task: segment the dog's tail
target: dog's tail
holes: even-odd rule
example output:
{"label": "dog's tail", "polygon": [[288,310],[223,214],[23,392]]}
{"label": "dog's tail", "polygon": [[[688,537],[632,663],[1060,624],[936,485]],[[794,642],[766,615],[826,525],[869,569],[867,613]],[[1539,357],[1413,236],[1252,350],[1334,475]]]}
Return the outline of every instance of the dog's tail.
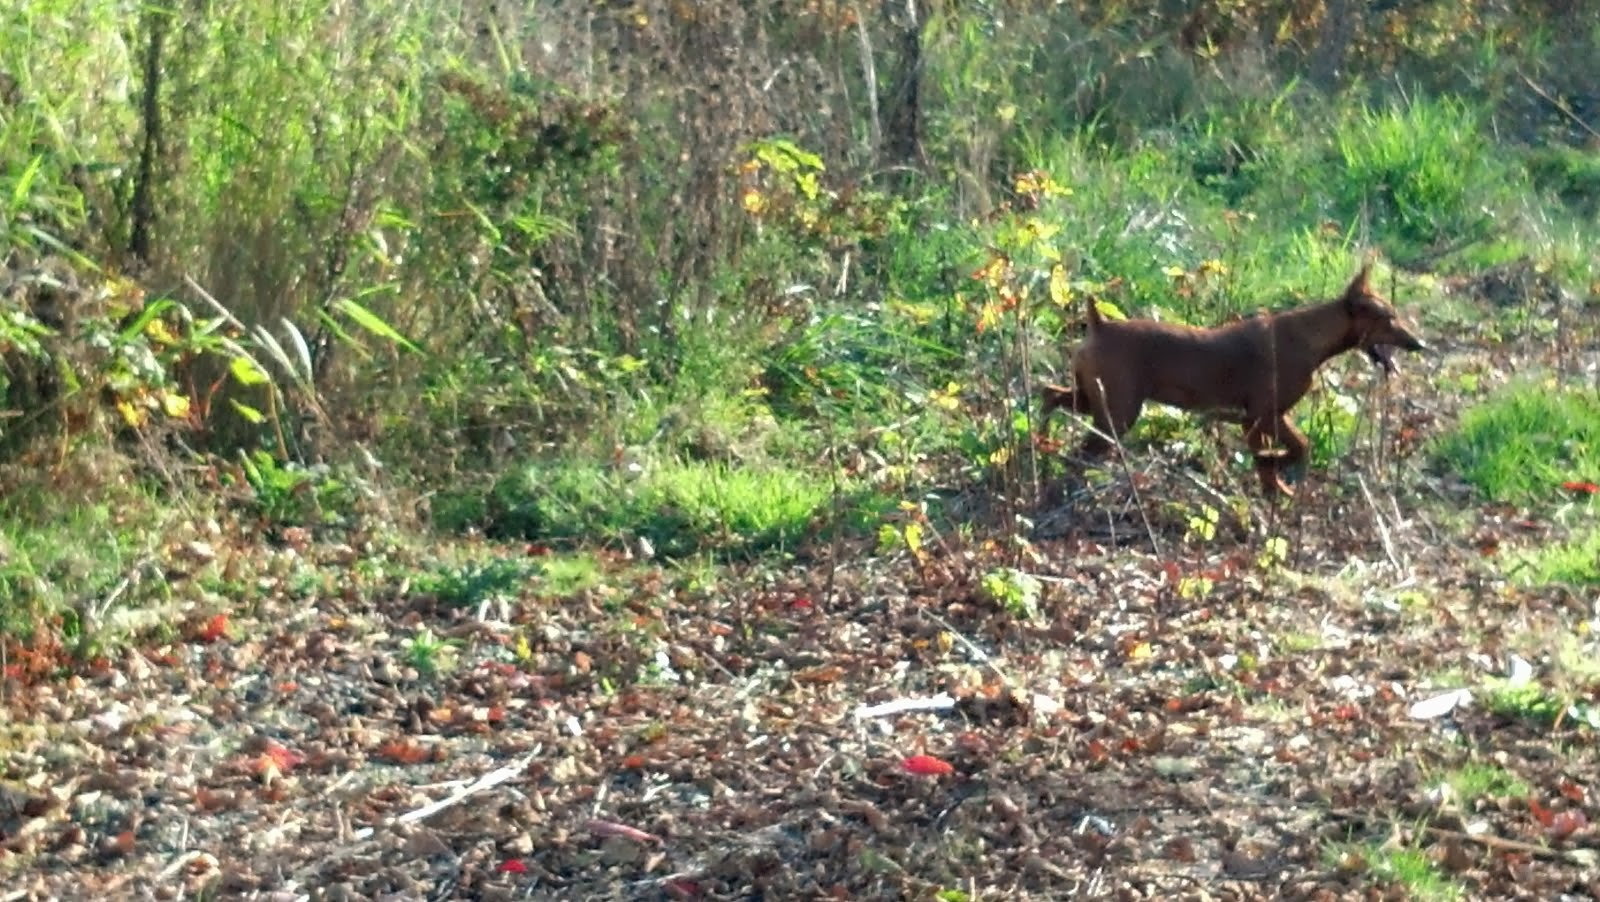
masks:
{"label": "dog's tail", "polygon": [[1086,294],[1087,308],[1087,322],[1088,330],[1090,334],[1094,333],[1103,322],[1101,314],[1098,308],[1098,300],[1093,294]]}

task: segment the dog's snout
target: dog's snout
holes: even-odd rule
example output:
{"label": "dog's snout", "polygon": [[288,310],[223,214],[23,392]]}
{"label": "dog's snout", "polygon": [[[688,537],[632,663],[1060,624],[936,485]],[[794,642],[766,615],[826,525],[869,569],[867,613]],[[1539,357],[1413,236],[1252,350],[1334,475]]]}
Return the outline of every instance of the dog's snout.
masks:
{"label": "dog's snout", "polygon": [[1390,323],[1391,334],[1387,343],[1391,343],[1407,351],[1420,352],[1428,350],[1426,343],[1407,328],[1397,323]]}

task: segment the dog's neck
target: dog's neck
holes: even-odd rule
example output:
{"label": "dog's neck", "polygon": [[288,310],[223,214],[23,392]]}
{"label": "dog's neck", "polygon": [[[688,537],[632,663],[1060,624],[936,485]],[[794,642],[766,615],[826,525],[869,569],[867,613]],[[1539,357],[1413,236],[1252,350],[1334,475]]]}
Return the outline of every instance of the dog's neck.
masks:
{"label": "dog's neck", "polygon": [[1349,314],[1346,300],[1342,297],[1307,307],[1281,312],[1274,317],[1279,342],[1290,341],[1299,346],[1307,352],[1304,358],[1313,364],[1313,370],[1328,360],[1353,349],[1359,344],[1360,337]]}

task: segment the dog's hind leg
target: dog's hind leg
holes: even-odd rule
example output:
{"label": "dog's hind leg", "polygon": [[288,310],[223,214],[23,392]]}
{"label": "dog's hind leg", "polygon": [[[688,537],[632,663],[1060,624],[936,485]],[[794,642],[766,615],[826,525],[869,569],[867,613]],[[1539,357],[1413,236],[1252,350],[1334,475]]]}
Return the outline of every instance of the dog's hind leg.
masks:
{"label": "dog's hind leg", "polygon": [[1072,387],[1054,384],[1046,384],[1041,391],[1042,400],[1040,418],[1041,423],[1046,422],[1055,410],[1065,410],[1079,412],[1087,412],[1079,409],[1081,402],[1080,396]]}
{"label": "dog's hind leg", "polygon": [[1105,390],[1103,385],[1097,385],[1098,391],[1080,393],[1080,400],[1087,402],[1094,429],[1084,440],[1083,453],[1096,456],[1103,455],[1123,439],[1142,412],[1143,399],[1132,395],[1121,396]]}

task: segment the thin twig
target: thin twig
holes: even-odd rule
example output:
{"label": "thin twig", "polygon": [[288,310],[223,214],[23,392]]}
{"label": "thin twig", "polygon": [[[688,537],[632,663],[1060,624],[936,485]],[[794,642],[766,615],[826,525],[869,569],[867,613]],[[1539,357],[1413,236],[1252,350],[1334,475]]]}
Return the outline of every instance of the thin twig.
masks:
{"label": "thin twig", "polygon": [[1371,510],[1381,543],[1390,562],[1396,569],[1397,573],[1404,578],[1410,569],[1400,558],[1381,510],[1376,503],[1360,471],[1356,473],[1358,485]]}
{"label": "thin twig", "polygon": [[921,613],[947,631],[956,642],[960,644],[980,663],[990,668],[1005,683],[1009,686],[1015,686],[1012,680],[1000,667],[989,654],[963,635],[945,619],[926,608],[921,608]]}
{"label": "thin twig", "polygon": [[[1577,854],[1578,850],[1563,850],[1528,842],[1511,839],[1488,833],[1475,834],[1423,824],[1419,826],[1423,832],[1436,838],[1476,844],[1493,850],[1523,853],[1538,859],[1563,862],[1585,866],[1589,863],[1586,856]],[[1326,813],[1338,821],[1366,823],[1374,818],[1366,812],[1334,809]]]}
{"label": "thin twig", "polygon": [[1110,438],[1117,453],[1118,461],[1132,491],[1134,500],[1158,560],[1166,560],[1166,556],[1152,525],[1131,469],[1127,462],[1126,455],[1119,436],[1115,434],[1116,426],[1106,405],[1106,390],[1103,382],[1096,378],[1099,391],[1102,411],[1105,415],[1106,422],[1112,431]]}
{"label": "thin twig", "polygon": [[1519,71],[1518,75],[1535,93],[1550,104],[1557,110],[1586,132],[1592,137],[1600,140],[1600,132],[1591,126],[1578,116],[1562,101],[1547,92],[1524,73]]}
{"label": "thin twig", "polygon": [[858,27],[858,36],[861,47],[863,78],[865,82],[865,92],[868,102],[872,152],[876,155],[882,148],[882,130],[878,100],[878,88],[873,49],[867,23],[868,18],[860,4],[856,4],[855,10]]}
{"label": "thin twig", "polygon": [[[393,821],[397,826],[421,820],[464,801],[472,796],[497,786],[525,772],[538,753],[531,753],[514,762],[484,775],[469,785],[445,798],[401,815]],[[353,839],[359,842],[375,835],[375,828],[367,827],[354,832]]]}

